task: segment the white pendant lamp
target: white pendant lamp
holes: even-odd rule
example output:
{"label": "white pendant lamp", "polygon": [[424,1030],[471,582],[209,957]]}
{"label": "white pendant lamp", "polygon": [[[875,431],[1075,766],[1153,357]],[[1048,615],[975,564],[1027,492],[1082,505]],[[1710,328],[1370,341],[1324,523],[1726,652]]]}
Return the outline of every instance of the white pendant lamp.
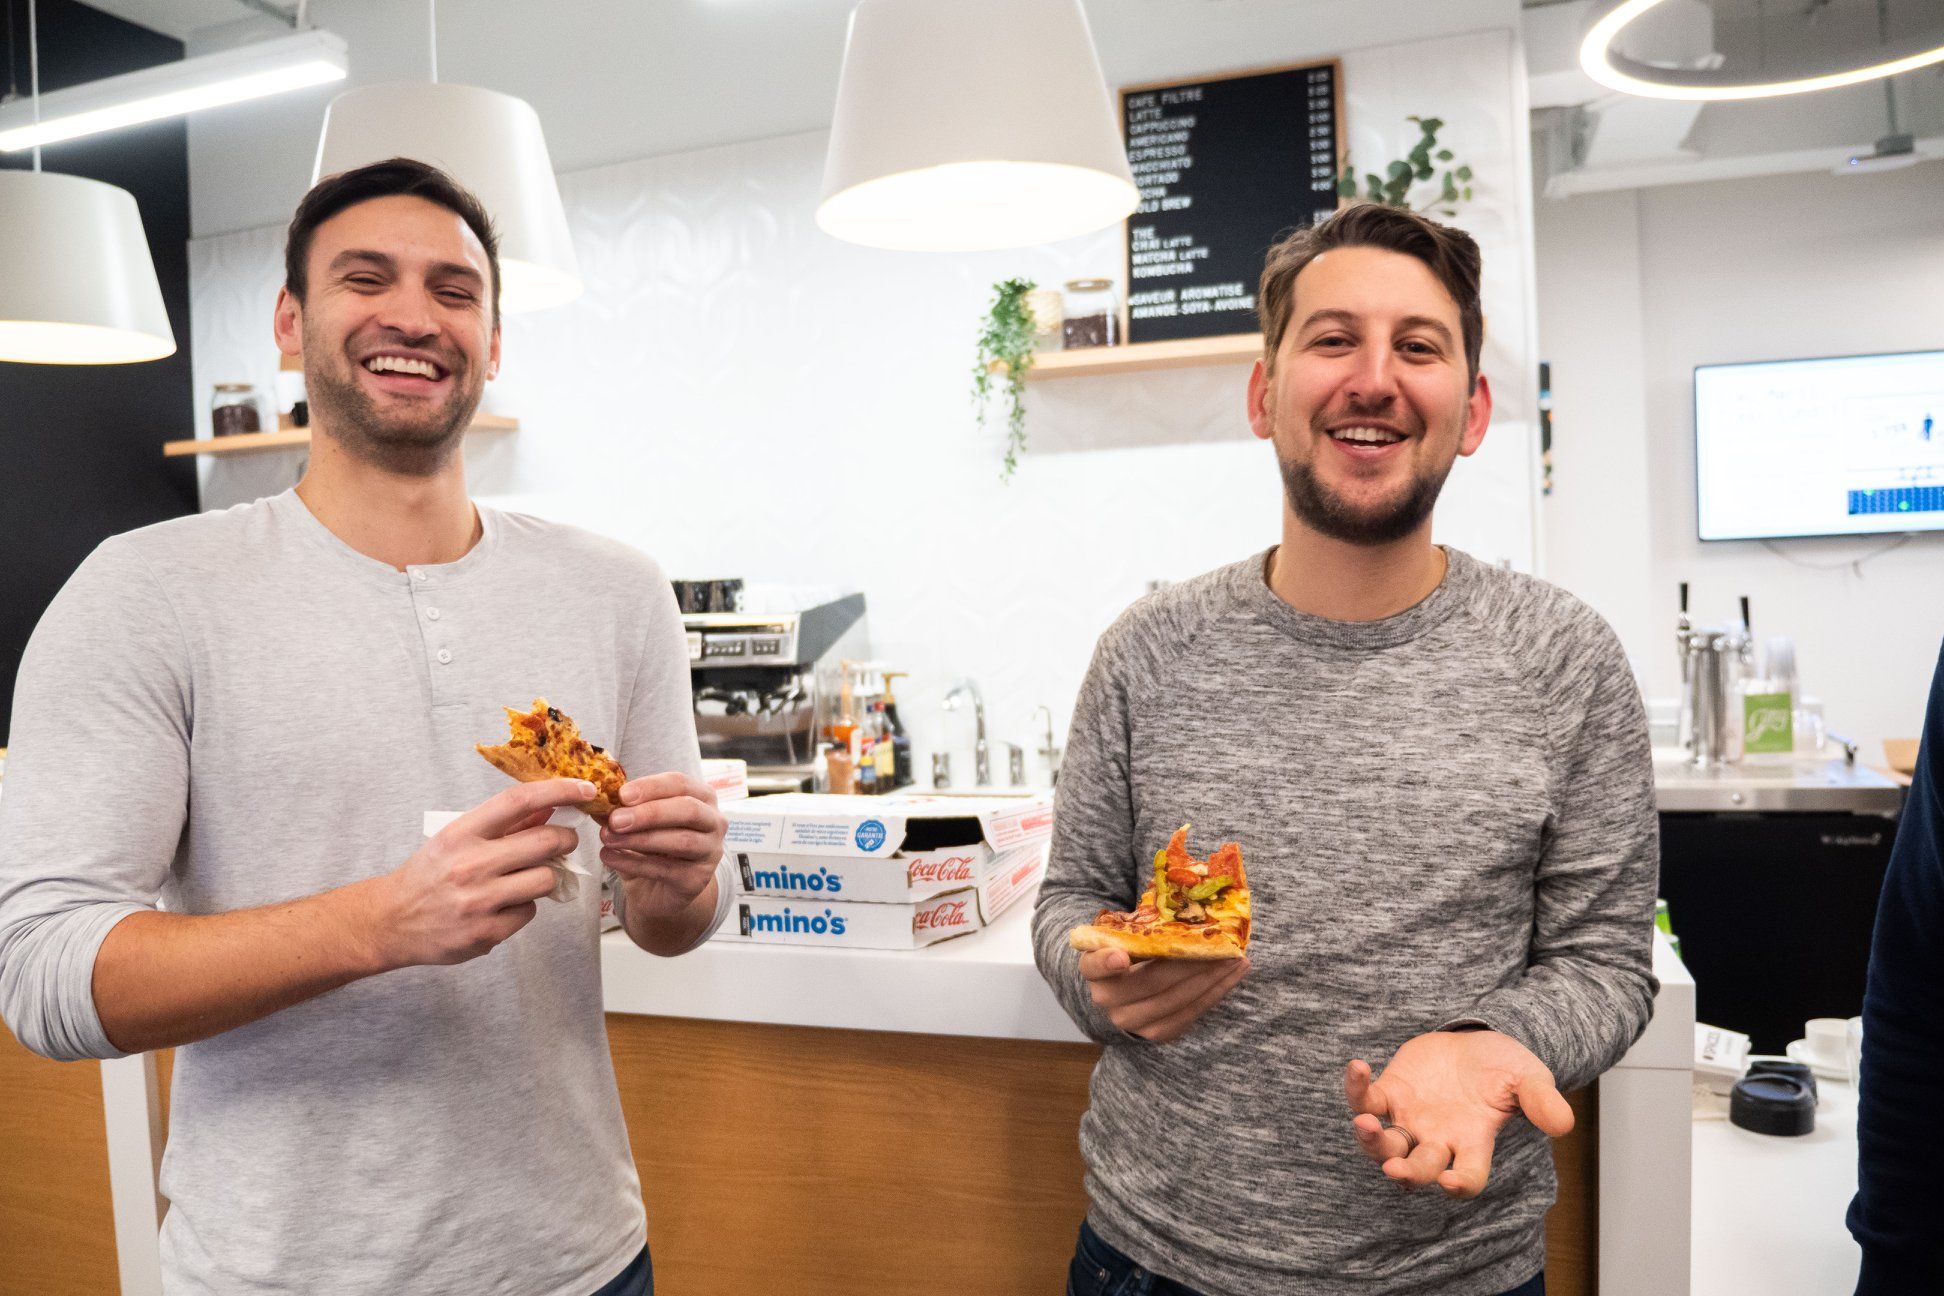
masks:
{"label": "white pendant lamp", "polygon": [[313,184],[326,176],[395,157],[405,157],[437,165],[475,195],[486,208],[499,235],[500,309],[508,315],[565,304],[582,294],[583,284],[538,115],[524,100],[480,88],[438,83],[436,0],[427,0],[429,83],[395,83],[368,87],[339,95],[328,107],[313,173]]}
{"label": "white pendant lamp", "polygon": [[1127,217],[1139,203],[1113,106],[1079,0],[863,0],[851,15],[817,222],[829,235],[866,246],[901,250],[974,251],[1042,244],[1101,229]]}
{"label": "white pendant lamp", "polygon": [[[148,361],[172,355],[176,348],[135,199],[126,190],[82,177],[42,172],[37,148],[32,171],[0,170],[0,360],[44,364],[103,364]],[[30,75],[33,97],[38,101],[38,63],[34,5],[29,6]]]}
{"label": "white pendant lamp", "polygon": [[501,308],[507,314],[561,305],[580,295],[583,287],[560,196],[537,113],[522,99],[475,87],[446,84],[398,83],[361,88],[339,95],[328,107],[312,180],[394,157],[408,157],[441,167],[480,199],[500,232]]}

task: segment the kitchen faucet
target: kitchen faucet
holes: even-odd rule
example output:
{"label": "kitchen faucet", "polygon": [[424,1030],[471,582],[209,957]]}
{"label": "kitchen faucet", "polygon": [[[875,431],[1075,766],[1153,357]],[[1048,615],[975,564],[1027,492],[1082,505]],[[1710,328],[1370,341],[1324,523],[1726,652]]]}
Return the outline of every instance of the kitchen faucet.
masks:
{"label": "kitchen faucet", "polygon": [[1049,706],[1043,704],[1035,708],[1031,718],[1035,720],[1043,715],[1045,743],[1037,751],[1047,762],[1050,784],[1057,785],[1062,755],[1062,749],[1056,741],[1052,712]]}
{"label": "kitchen faucet", "polygon": [[944,697],[943,706],[946,711],[957,711],[963,698],[970,696],[975,718],[975,784],[988,787],[991,783],[989,754],[982,695],[974,682],[967,677],[954,685]]}

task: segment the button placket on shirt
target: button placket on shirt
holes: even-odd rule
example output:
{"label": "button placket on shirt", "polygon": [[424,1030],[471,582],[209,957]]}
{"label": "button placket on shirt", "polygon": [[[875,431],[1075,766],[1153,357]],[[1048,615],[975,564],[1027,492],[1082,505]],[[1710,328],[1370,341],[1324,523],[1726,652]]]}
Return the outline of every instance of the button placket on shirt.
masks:
{"label": "button placket on shirt", "polygon": [[412,568],[410,592],[419,626],[422,643],[434,663],[433,690],[435,700],[441,691],[437,668],[450,666],[456,659],[450,644],[450,624],[442,622],[443,611],[434,601],[438,596],[425,572]]}

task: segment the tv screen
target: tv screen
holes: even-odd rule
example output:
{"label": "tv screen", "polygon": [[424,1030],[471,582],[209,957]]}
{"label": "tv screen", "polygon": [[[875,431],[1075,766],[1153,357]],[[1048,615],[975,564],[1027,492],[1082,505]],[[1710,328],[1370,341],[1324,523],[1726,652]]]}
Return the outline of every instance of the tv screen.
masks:
{"label": "tv screen", "polygon": [[1694,393],[1699,538],[1713,540],[1862,535],[1944,529],[1944,350],[1849,357],[1696,366]]}

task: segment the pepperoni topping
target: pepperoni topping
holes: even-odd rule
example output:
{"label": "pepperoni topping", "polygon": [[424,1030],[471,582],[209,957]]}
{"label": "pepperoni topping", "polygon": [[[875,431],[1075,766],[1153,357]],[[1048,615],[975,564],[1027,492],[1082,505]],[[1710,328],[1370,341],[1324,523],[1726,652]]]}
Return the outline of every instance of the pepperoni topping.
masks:
{"label": "pepperoni topping", "polygon": [[1228,877],[1240,879],[1242,875],[1242,857],[1239,845],[1234,842],[1226,842],[1209,859],[1207,863],[1209,877]]}

